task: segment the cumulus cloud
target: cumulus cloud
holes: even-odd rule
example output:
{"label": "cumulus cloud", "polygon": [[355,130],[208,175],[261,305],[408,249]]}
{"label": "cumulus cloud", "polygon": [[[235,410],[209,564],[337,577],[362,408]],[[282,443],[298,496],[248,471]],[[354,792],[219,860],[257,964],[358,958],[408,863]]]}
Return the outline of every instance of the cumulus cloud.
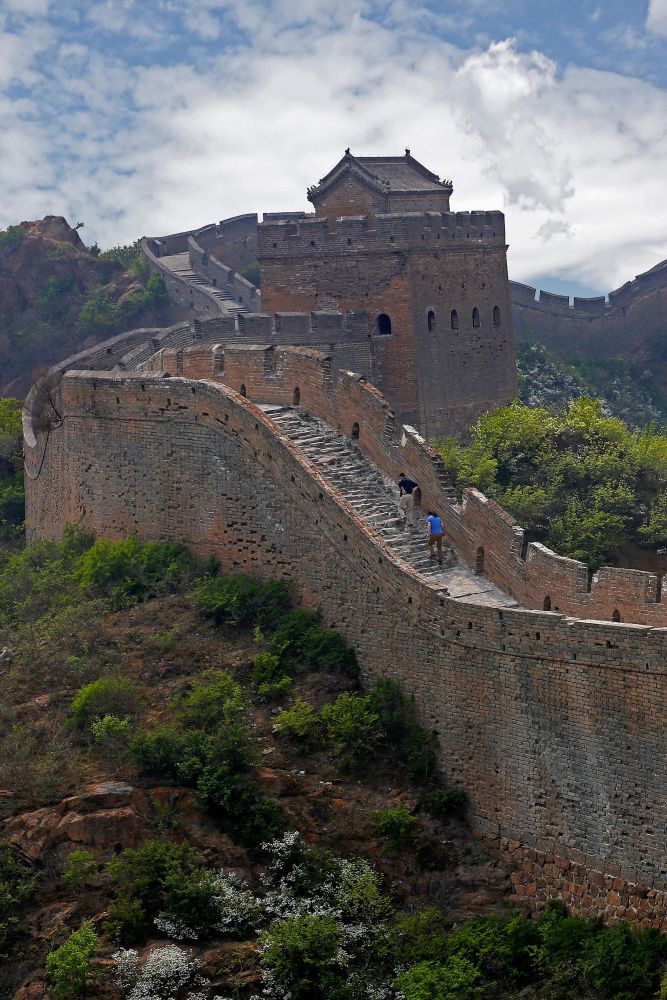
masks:
{"label": "cumulus cloud", "polygon": [[647,26],[648,30],[667,37],[667,0],[649,0],[649,5],[647,19]]}
{"label": "cumulus cloud", "polygon": [[305,187],[323,175],[349,145],[358,154],[400,153],[406,145],[430,168],[454,180],[456,209],[505,208],[512,276],[522,281],[547,273],[604,290],[667,257],[667,218],[660,211],[667,159],[667,96],[658,87],[627,76],[559,65],[535,47],[526,51],[515,39],[503,39],[466,49],[453,45],[439,13],[404,1],[351,0],[195,0],[157,0],[141,5],[133,0],[100,0],[77,7],[86,32],[42,22],[0,32],[0,126],[11,139],[11,154],[0,162],[4,192],[1,224],[56,211],[85,221],[87,239],[106,245],[186,229],[241,212],[306,209]]}

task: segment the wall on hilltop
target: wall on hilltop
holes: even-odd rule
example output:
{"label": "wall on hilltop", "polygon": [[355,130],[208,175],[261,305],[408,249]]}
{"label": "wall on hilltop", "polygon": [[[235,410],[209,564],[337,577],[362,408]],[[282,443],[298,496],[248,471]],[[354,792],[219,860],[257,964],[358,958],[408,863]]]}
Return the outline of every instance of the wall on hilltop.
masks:
{"label": "wall on hilltop", "polygon": [[[643,627],[572,621],[561,615],[477,606],[454,600],[407,568],[257,407],[224,384],[149,374],[69,372],[55,392],[59,423],[27,448],[28,517],[33,536],[59,536],[66,522],[80,519],[87,529],[116,539],[134,531],[146,539],[181,539],[202,557],[215,553],[225,570],[291,579],[295,596],[309,606],[321,606],[327,623],[339,629],[358,651],[365,677],[394,676],[415,698],[423,722],[437,731],[446,775],[469,792],[474,823],[503,852],[516,858],[516,888],[538,909],[549,895],[559,896],[583,913],[615,917],[621,898],[628,918],[665,921],[667,790],[666,686],[667,632]],[[384,417],[388,436],[392,414],[378,393],[350,376],[341,387],[352,407],[365,406],[369,420]],[[304,397],[325,385],[332,375],[326,357],[311,356],[309,369],[298,368]],[[241,353],[223,360],[231,378],[241,373]],[[271,375],[267,352],[258,351],[255,370]],[[296,374],[299,351],[289,350],[284,363]]]}
{"label": "wall on hilltop", "polygon": [[606,297],[585,298],[575,297],[571,306],[569,297],[541,291],[536,302],[536,288],[510,281],[510,294],[514,327],[518,339],[535,339],[558,354],[567,357],[600,357],[611,358],[619,355],[631,357],[633,352],[654,338],[667,333],[667,260],[613,291]]}

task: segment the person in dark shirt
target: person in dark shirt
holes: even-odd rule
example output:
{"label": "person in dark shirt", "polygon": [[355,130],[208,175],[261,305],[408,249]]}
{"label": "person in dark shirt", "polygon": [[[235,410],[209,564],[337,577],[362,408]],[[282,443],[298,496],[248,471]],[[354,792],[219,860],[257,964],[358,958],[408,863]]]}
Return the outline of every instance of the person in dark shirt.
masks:
{"label": "person in dark shirt", "polygon": [[401,472],[398,479],[399,493],[399,508],[405,519],[406,526],[411,528],[415,525],[414,516],[414,499],[413,492],[418,487],[417,483],[406,477],[405,473]]}
{"label": "person in dark shirt", "polygon": [[443,562],[442,543],[444,533],[441,518],[431,510],[426,519],[428,529],[428,543],[429,554],[433,557],[433,546],[435,543],[438,562],[441,566]]}

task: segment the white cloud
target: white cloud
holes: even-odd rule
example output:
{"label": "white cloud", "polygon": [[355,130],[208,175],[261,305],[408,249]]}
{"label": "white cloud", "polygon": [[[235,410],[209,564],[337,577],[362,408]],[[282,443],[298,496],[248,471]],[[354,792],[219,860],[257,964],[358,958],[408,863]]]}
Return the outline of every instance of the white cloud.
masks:
{"label": "white cloud", "polygon": [[[241,212],[309,208],[304,189],[327,171],[349,145],[355,153],[400,153],[406,145],[429,167],[455,181],[454,209],[505,208],[512,276],[522,281],[546,272],[606,290],[667,257],[667,215],[663,207],[664,176],[667,172],[667,95],[655,86],[621,75],[572,66],[563,71],[540,51],[523,51],[515,40],[503,40],[464,52],[437,35],[432,15],[411,4],[413,19],[407,18],[405,0],[395,0],[385,21],[368,17],[385,5],[378,0],[274,0],[156,0],[143,6],[132,0],[86,5],[93,34],[55,39],[45,24],[19,35],[0,32],[0,126],[11,154],[0,161],[0,180],[5,194],[0,225],[56,211],[86,222],[85,237],[105,245],[133,240],[137,235],[176,232]],[[153,65],[140,47],[144,38],[178,41],[169,58]],[[18,80],[30,87],[30,95],[1,97],[2,85]],[[128,63],[125,44],[139,45],[140,58]],[[117,31],[121,40],[115,47],[107,40]]]}
{"label": "white cloud", "polygon": [[649,5],[647,19],[647,29],[658,34],[667,36],[667,0],[649,0]]}

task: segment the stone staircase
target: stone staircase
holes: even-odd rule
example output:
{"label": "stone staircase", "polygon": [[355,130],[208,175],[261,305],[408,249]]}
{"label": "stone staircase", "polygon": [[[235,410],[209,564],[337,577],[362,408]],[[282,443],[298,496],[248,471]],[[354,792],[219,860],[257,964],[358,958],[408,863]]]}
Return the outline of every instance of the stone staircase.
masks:
{"label": "stone staircase", "polygon": [[402,561],[418,572],[430,586],[448,590],[450,597],[486,605],[504,607],[518,607],[517,602],[483,576],[478,576],[466,567],[458,564],[456,553],[449,545],[443,545],[443,567],[427,553],[424,511],[415,511],[416,528],[406,528],[398,508],[398,487],[380,470],[372,464],[356,444],[325,423],[302,410],[287,406],[263,404],[258,407],[275,423],[317,468],[320,473],[344,496],[359,516],[365,520]]}
{"label": "stone staircase", "polygon": [[176,254],[161,257],[160,261],[179,278],[185,282],[199,287],[208,292],[218,303],[223,314],[231,315],[249,311],[227,292],[213,285],[203,277],[197,274],[192,268],[188,251]]}

